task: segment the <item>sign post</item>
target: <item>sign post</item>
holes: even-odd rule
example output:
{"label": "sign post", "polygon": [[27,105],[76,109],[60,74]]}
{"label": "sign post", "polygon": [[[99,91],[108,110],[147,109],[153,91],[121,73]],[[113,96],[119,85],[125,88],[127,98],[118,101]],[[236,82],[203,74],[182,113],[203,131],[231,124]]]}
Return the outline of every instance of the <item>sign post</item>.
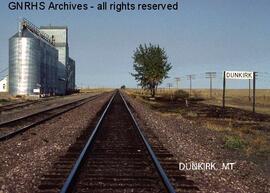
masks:
{"label": "sign post", "polygon": [[255,109],[256,99],[256,72],[253,72],[253,113],[255,113]]}
{"label": "sign post", "polygon": [[225,78],[226,71],[224,71],[223,78],[223,100],[222,100],[223,102],[222,105],[223,103],[222,107],[224,112],[225,106],[225,96],[226,82],[226,76]]}

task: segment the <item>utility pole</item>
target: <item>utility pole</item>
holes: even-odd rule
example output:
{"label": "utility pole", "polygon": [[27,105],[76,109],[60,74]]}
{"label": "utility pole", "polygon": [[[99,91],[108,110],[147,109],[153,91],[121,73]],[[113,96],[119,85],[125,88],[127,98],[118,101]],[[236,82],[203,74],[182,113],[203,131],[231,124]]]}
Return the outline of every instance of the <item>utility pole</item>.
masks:
{"label": "utility pole", "polygon": [[215,78],[216,78],[216,72],[206,72],[206,79],[207,77],[210,81],[210,98],[212,98],[212,79]]}
{"label": "utility pole", "polygon": [[180,77],[175,77],[176,85],[177,85],[177,89],[179,89],[179,87]]}
{"label": "utility pole", "polygon": [[170,91],[170,88],[174,85],[171,83],[166,84],[168,85],[169,89],[170,100],[173,101],[173,92]]}
{"label": "utility pole", "polygon": [[170,91],[171,86],[172,88],[172,83],[169,83],[167,84]]}
{"label": "utility pole", "polygon": [[192,80],[195,79],[195,75],[187,75],[187,78],[190,82],[189,97],[191,96],[192,88]]}

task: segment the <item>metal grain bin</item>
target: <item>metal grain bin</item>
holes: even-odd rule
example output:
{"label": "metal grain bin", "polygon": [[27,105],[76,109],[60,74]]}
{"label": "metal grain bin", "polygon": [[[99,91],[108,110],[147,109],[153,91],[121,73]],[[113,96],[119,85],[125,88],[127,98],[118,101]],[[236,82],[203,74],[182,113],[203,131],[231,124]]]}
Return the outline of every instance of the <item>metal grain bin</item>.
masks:
{"label": "metal grain bin", "polygon": [[9,91],[11,95],[32,95],[34,89],[38,88],[40,81],[40,51],[39,40],[36,38],[22,37],[18,37],[14,36],[9,41]]}
{"label": "metal grain bin", "polygon": [[53,94],[57,93],[57,79],[58,79],[57,75],[58,55],[58,51],[53,47],[46,43],[41,40],[40,41],[41,61],[40,73],[41,79],[41,89],[42,93],[47,94]]}

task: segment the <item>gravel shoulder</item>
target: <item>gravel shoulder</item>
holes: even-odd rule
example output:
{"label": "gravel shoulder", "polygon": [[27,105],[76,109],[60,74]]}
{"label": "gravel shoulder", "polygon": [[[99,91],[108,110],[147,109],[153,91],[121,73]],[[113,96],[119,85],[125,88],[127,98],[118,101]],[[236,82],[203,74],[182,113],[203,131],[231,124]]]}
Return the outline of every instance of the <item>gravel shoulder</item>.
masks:
{"label": "gravel shoulder", "polygon": [[59,156],[64,155],[71,144],[75,142],[76,138],[80,136],[81,132],[86,129],[89,124],[95,117],[97,113],[111,96],[111,94],[107,94],[100,97],[62,115],[50,120],[45,123],[32,128],[21,135],[4,142],[0,143],[0,150],[1,154],[0,161],[0,193],[11,193],[36,192],[38,183],[43,173],[49,169]]}
{"label": "gravel shoulder", "polygon": [[235,163],[233,170],[224,170],[220,169],[216,170],[207,170],[203,171],[197,170],[186,170],[187,176],[195,182],[202,192],[266,192],[270,192],[270,182],[267,175],[255,164],[247,160],[243,154],[242,156],[239,152],[226,149],[222,141],[222,136],[217,132],[204,128],[200,122],[186,120],[180,115],[165,115],[152,110],[137,99],[132,98],[125,95],[133,109],[141,127],[146,135],[150,135],[153,133],[160,141],[175,157],[180,163],[216,163],[217,167],[221,168],[222,163]]}

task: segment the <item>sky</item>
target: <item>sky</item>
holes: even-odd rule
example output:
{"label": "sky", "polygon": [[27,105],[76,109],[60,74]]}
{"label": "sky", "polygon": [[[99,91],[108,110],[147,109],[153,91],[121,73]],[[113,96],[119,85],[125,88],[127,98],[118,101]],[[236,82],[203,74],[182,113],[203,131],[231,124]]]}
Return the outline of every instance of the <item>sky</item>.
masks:
{"label": "sky", "polygon": [[[254,71],[258,72],[257,87],[262,88],[270,88],[270,27],[269,23],[270,13],[270,0],[179,0],[179,9],[175,11],[126,11],[118,12],[109,10],[105,11],[99,11],[94,8],[84,11],[47,11],[41,10],[13,11],[8,9],[9,0],[1,0],[0,5],[0,22],[1,26],[0,43],[0,72],[8,66],[8,39],[18,31],[18,17],[25,17],[37,26],[46,25],[66,25],[69,29],[69,42],[70,56],[76,60],[76,82],[78,86],[101,87],[119,87],[123,85],[130,87],[136,87],[137,83],[130,74],[133,70],[133,63],[132,56],[136,48],[141,44],[147,43],[158,44],[165,49],[169,60],[173,67],[169,73],[170,78],[166,79],[162,86],[167,86],[169,82],[176,86],[174,77],[181,77],[180,87],[187,87],[190,85],[185,75],[196,74],[192,84],[194,88],[208,88],[209,80],[205,78],[205,72],[210,71],[218,72],[217,77],[213,82],[213,86],[218,88],[222,87],[222,71],[227,70]],[[228,81],[227,88],[248,88],[248,81],[237,80]],[[103,1],[87,0],[68,0],[65,2],[80,3],[86,3],[90,6],[94,6]],[[176,0],[168,1],[132,0],[128,2],[143,3],[175,3]],[[114,2],[119,3],[123,1],[108,1],[108,3]],[[64,2],[55,0],[54,2]]]}

